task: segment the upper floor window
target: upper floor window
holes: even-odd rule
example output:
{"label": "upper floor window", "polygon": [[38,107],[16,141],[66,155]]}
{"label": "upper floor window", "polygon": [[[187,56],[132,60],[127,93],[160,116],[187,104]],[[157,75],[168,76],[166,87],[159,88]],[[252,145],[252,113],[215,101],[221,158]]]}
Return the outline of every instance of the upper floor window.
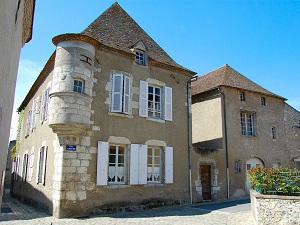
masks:
{"label": "upper floor window", "polygon": [[128,114],[132,113],[131,112],[130,100],[131,92],[131,87],[132,79],[129,77],[123,74],[113,74],[112,77],[112,81],[111,102],[111,112],[118,112]]}
{"label": "upper floor window", "polygon": [[157,118],[161,119],[162,118],[161,101],[161,88],[149,85],[148,88],[148,117]]}
{"label": "upper floor window", "polygon": [[29,130],[31,129],[32,125],[32,110],[29,110],[28,112],[26,124],[25,136],[28,136],[29,134]]}
{"label": "upper floor window", "polygon": [[161,155],[162,149],[159,147],[148,147],[148,151],[147,170],[147,181],[150,182],[156,182],[160,183],[161,181]]}
{"label": "upper floor window", "polygon": [[43,92],[42,96],[41,105],[40,115],[40,119],[41,123],[42,123],[48,119],[48,114],[50,98],[49,97],[50,91],[50,87],[49,87]]}
{"label": "upper floor window", "polygon": [[245,92],[241,92],[239,93],[240,101],[245,101]]}
{"label": "upper floor window", "polygon": [[255,136],[255,113],[240,112],[241,122],[241,134],[244,136]]}
{"label": "upper floor window", "polygon": [[82,80],[74,79],[73,86],[73,90],[74,92],[83,93],[84,91],[84,82]]}
{"label": "upper floor window", "polygon": [[172,88],[170,87],[164,86],[160,87],[155,85],[149,84],[148,82],[144,81],[140,81],[140,85],[139,108],[139,114],[141,117],[145,117],[157,119],[161,119],[165,120],[172,121]]}
{"label": "upper floor window", "polygon": [[277,139],[277,134],[276,127],[275,126],[271,126],[271,135],[272,139]]}
{"label": "upper floor window", "polygon": [[136,54],[135,59],[136,63],[143,65],[145,65],[145,53],[141,51],[136,51]]}
{"label": "upper floor window", "polygon": [[266,101],[265,97],[261,97],[260,100],[260,102],[262,106],[266,106]]}

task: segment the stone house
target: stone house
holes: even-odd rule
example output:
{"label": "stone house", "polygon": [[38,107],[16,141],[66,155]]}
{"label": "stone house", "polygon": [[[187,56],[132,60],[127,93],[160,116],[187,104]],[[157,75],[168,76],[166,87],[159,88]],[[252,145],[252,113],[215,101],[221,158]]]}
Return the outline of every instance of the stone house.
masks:
{"label": "stone house", "polygon": [[11,194],[22,201],[38,207],[59,218],[106,212],[127,211],[135,209],[185,203],[190,200],[189,179],[188,169],[188,147],[187,84],[195,73],[179,65],[122,9],[116,2],[79,34],[64,34],[52,38],[56,48],[19,108],[23,117],[19,142],[18,155],[14,161],[14,179]]}
{"label": "stone house", "polygon": [[[247,171],[251,168],[259,164],[267,167],[274,167],[292,165],[291,156],[287,153],[292,152],[299,154],[299,136],[293,132],[299,131],[299,112],[297,117],[292,115],[291,111],[296,111],[288,106],[285,102],[286,99],[282,97],[270,92],[242,75],[226,64],[226,65],[219,68],[202,76],[198,77],[197,81],[192,82],[192,140],[194,149],[197,154],[198,178],[195,183],[198,194],[204,199],[217,199],[237,197],[249,194],[250,185],[247,176]],[[294,133],[294,139],[298,138],[298,146],[290,146],[288,151],[286,139],[290,136],[287,132]],[[283,118],[289,114],[290,119],[296,121],[288,131],[286,128],[291,123]]]}
{"label": "stone house", "polygon": [[289,155],[290,163],[290,165],[296,168],[300,169],[300,112],[295,109],[289,105],[285,103],[284,114],[284,118],[286,130],[286,137],[287,151]]}
{"label": "stone house", "polygon": [[13,107],[14,97],[17,75],[20,53],[22,47],[31,40],[32,36],[33,21],[35,4],[35,0],[11,0],[7,1],[0,1],[0,48],[1,52],[0,57],[0,76],[1,80],[0,85],[0,206],[2,202],[3,183],[5,174],[7,157],[7,152],[9,140],[11,120]]}

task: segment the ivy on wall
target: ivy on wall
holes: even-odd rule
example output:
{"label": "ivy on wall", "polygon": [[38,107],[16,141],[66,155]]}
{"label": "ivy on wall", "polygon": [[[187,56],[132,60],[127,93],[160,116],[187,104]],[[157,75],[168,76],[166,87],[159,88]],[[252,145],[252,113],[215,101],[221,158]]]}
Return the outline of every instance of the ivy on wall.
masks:
{"label": "ivy on wall", "polygon": [[24,110],[23,110],[19,112],[18,124],[17,133],[16,140],[16,144],[11,150],[11,158],[12,160],[15,156],[16,158],[17,153],[19,150],[20,137],[21,133],[22,123],[24,116]]}

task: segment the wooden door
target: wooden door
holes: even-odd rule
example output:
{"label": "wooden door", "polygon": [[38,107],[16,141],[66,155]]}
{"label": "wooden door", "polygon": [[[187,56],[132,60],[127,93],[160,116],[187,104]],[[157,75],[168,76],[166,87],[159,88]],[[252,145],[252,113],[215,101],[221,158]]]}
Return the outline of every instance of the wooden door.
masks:
{"label": "wooden door", "polygon": [[210,200],[211,198],[211,166],[209,165],[200,165],[201,182],[202,186],[202,194],[203,200]]}

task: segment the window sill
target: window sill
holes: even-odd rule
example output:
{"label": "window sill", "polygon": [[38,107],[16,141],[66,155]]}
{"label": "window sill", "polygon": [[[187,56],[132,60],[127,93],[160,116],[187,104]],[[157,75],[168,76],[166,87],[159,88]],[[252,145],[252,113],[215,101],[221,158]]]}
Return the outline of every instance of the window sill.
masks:
{"label": "window sill", "polygon": [[147,116],[147,120],[161,123],[165,123],[165,120],[159,119],[148,117]]}
{"label": "window sill", "polygon": [[165,184],[159,183],[149,183],[143,186],[146,187],[161,187],[165,186]]}
{"label": "window sill", "polygon": [[130,118],[130,119],[135,118],[133,117],[135,116],[126,114],[114,112],[108,112],[108,115],[113,116],[119,117]]}
{"label": "window sill", "polygon": [[113,189],[126,188],[130,188],[131,186],[132,185],[124,184],[109,184],[106,186],[104,186],[108,189]]}

